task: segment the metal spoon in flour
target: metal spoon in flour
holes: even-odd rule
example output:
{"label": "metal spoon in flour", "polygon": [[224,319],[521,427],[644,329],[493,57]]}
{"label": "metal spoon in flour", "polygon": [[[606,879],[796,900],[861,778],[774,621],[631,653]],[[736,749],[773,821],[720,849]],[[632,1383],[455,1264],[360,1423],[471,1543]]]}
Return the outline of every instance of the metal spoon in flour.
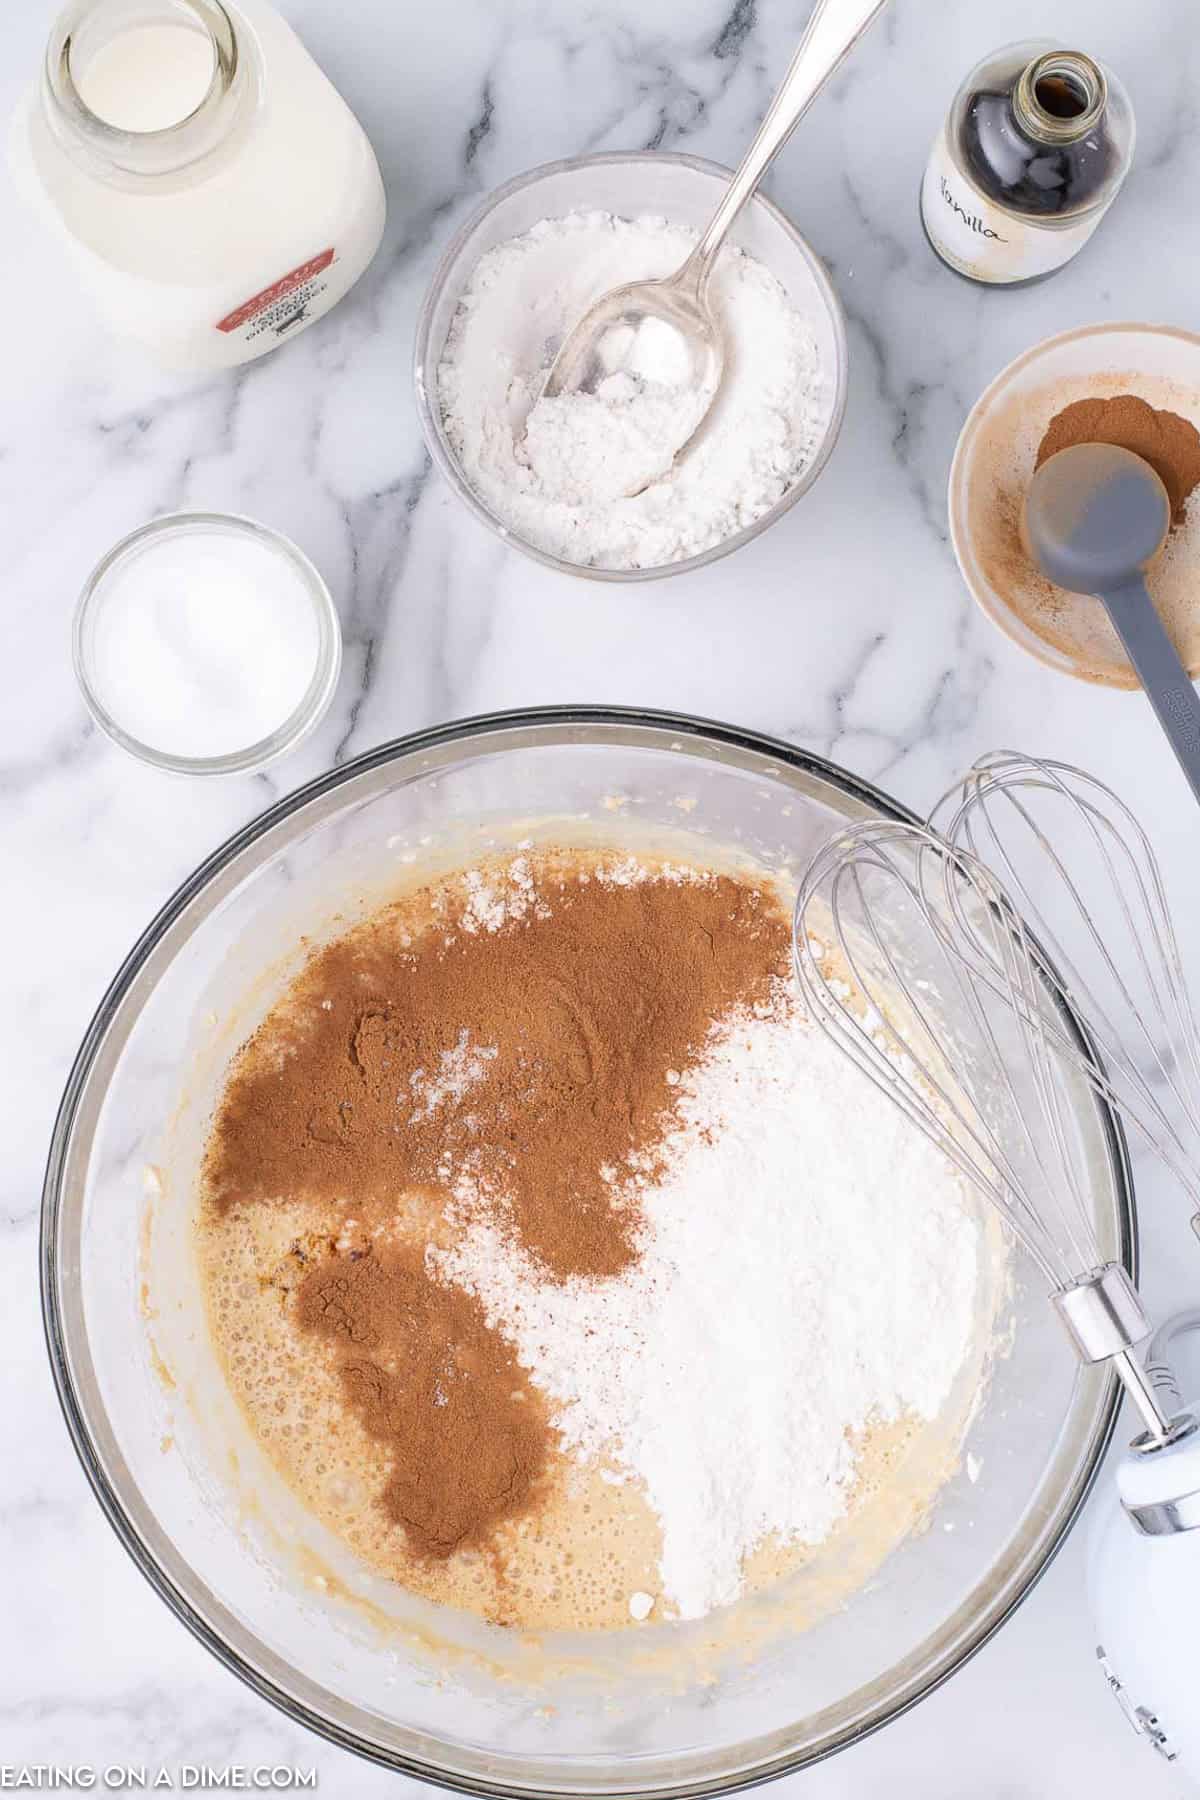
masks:
{"label": "metal spoon in flour", "polygon": [[751,146],[733,177],[707,230],[684,264],[670,277],[624,284],[598,300],[566,337],[551,368],[543,392],[547,399],[574,392],[592,393],[603,379],[637,367],[639,335],[647,325],[660,336],[664,326],[675,336],[686,378],[679,387],[692,390],[696,404],[680,406],[682,437],[676,457],[689,445],[716,399],[726,360],[722,325],[707,296],[714,263],[735,220],[817,94],[857,42],[887,0],[816,0],[798,50]]}
{"label": "metal spoon in flour", "polygon": [[1145,583],[1144,572],[1163,548],[1172,513],[1166,489],[1154,469],[1134,453],[1113,445],[1095,443],[1070,446],[1050,457],[1035,473],[1025,501],[1022,534],[1032,558],[1050,580],[1070,592],[1095,595],[1103,603],[1195,795],[1200,800],[1200,699],[1156,610]]}

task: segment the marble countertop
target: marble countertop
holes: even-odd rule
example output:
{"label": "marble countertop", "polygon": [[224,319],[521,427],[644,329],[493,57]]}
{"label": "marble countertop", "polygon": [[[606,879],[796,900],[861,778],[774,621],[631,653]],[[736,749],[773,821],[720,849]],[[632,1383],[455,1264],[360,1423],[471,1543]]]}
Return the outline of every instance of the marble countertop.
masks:
{"label": "marble countertop", "polygon": [[[1120,787],[1152,830],[1185,918],[1200,917],[1196,812],[1141,696],[1106,693],[1053,675],[998,636],[963,590],[948,541],[943,491],[955,436],[979,388],[1015,354],[1055,330],[1106,318],[1196,323],[1200,264],[1188,197],[1200,187],[1200,46],[1189,1],[899,0],[784,153],[769,188],[829,264],[848,313],[852,379],[845,431],[829,470],[783,523],[731,560],[674,583],[625,589],[576,583],[537,567],[475,526],[429,469],[407,372],[414,319],[439,247],[487,189],[538,162],[585,150],[663,147],[734,160],[787,62],[807,0],[468,0],[420,11],[378,0],[284,0],[283,8],[358,112],[377,146],[389,191],[390,225],[376,264],[345,304],[278,354],[227,376],[164,378],[98,333],[50,243],[4,188],[0,501],[5,565],[0,716],[2,1044],[5,1154],[0,1169],[0,1392],[0,1763],[278,1762],[317,1767],[326,1794],[368,1796],[407,1785],[295,1729],[211,1660],[148,1590],[104,1523],[66,1440],[47,1371],[38,1316],[35,1258],[39,1182],[54,1110],[73,1050],[112,971],[150,915],[209,848],[285,790],[380,741],[453,716],[538,702],[596,701],[681,709],[761,729],[825,754],[922,809],[979,752],[1002,744],[1078,760]],[[69,616],[84,575],[113,539],[149,515],[182,506],[244,510],[294,536],[330,580],[345,626],[345,675],[327,721],[296,756],[253,778],[187,785],[127,761],[88,721],[70,669]],[[1027,292],[985,292],[946,273],[923,244],[915,202],[925,155],[953,88],[971,63],[999,42],[1051,32],[1108,58],[1124,75],[1140,117],[1138,164],[1095,244],[1061,277]],[[814,1800],[889,1792],[926,1800],[1182,1795],[1183,1785],[1135,1739],[1104,1690],[1092,1658],[1078,1532],[1019,1614],[958,1678],[884,1733],[785,1786]],[[1179,1207],[1148,1176],[1142,1187],[1149,1301],[1158,1308],[1196,1293],[1200,1264]],[[0,29],[0,99],[6,114],[36,65],[51,13],[40,0],[9,0]]]}

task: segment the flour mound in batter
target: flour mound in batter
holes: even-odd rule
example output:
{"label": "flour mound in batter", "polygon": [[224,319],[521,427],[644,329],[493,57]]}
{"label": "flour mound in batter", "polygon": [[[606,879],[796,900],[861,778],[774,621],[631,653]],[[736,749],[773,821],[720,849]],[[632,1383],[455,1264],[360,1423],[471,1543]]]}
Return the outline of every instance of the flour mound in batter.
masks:
{"label": "flour mound in batter", "polygon": [[525,1629],[622,1628],[704,1615],[837,1549],[871,1493],[893,1481],[892,1537],[880,1537],[879,1559],[934,1494],[903,1488],[908,1451],[935,1432],[976,1337],[982,1250],[978,1221],[956,1175],[802,1018],[790,981],[788,916],[773,885],[704,868],[566,849],[523,854],[420,888],[318,952],[235,1061],[214,1125],[198,1222],[213,1328],[232,1383],[265,1447],[308,1504],[369,1563],[420,1593]]}

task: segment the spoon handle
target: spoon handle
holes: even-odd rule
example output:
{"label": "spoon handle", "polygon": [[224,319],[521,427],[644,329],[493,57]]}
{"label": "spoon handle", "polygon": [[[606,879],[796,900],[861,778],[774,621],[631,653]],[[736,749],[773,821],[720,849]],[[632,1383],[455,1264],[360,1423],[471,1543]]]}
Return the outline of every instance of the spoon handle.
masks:
{"label": "spoon handle", "polygon": [[1200,801],[1200,700],[1150,597],[1144,581],[1139,578],[1100,596],[1196,798]]}
{"label": "spoon handle", "polygon": [[686,266],[698,292],[702,292],[716,257],[732,224],[817,94],[858,41],[887,0],[816,0],[798,49],[754,139],[732,179],[711,222]]}

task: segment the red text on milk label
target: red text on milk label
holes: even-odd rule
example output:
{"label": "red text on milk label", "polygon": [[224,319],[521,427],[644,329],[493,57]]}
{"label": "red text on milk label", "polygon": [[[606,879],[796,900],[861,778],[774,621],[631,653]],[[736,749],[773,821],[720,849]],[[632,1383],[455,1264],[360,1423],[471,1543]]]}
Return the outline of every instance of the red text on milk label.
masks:
{"label": "red text on milk label", "polygon": [[253,296],[217,322],[216,329],[227,334],[240,333],[246,342],[266,331],[280,338],[293,327],[307,321],[316,297],[324,292],[328,284],[321,278],[335,260],[335,251],[331,246],[295,268]]}

